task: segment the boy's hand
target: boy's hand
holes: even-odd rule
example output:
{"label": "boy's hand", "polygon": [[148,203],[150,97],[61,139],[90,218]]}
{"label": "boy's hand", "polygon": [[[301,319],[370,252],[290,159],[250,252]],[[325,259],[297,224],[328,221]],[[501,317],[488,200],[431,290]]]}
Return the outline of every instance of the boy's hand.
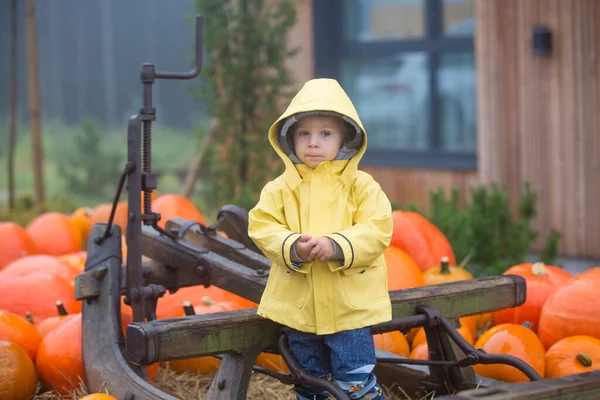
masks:
{"label": "boy's hand", "polygon": [[328,237],[322,237],[314,239],[310,242],[316,243],[310,252],[308,259],[310,262],[316,259],[323,261],[331,260],[334,255],[335,250],[331,241]]}
{"label": "boy's hand", "polygon": [[296,253],[302,260],[307,261],[313,261],[309,259],[309,255],[311,251],[314,247],[316,243],[311,234],[303,234],[294,244]]}

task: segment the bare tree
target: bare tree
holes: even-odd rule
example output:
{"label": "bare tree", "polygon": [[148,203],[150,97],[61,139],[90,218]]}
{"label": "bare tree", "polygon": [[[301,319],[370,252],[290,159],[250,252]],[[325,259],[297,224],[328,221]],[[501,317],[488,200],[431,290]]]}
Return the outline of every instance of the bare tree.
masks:
{"label": "bare tree", "polygon": [[30,125],[30,134],[32,150],[33,173],[34,189],[34,200],[37,211],[40,212],[44,209],[44,193],[43,170],[43,151],[40,108],[40,98],[38,68],[37,51],[37,39],[35,13],[35,0],[26,0],[26,28],[27,50],[28,90]]}
{"label": "bare tree", "polygon": [[102,32],[102,45],[104,74],[105,104],[105,125],[113,127],[116,121],[117,111],[116,107],[117,103],[117,98],[115,66],[115,57],[113,41],[113,24],[111,15],[112,11],[111,1],[100,1],[101,10]]}
{"label": "bare tree", "polygon": [[212,146],[214,137],[216,130],[216,119],[212,118],[211,121],[210,127],[204,138],[200,149],[187,172],[185,179],[180,192],[181,196],[189,197],[193,194],[195,185],[197,180],[200,175],[204,157],[208,148]]}
{"label": "bare tree", "polygon": [[17,94],[17,56],[16,52],[17,44],[17,0],[12,0],[11,27],[12,25],[11,40],[11,52],[10,93],[10,117],[8,143],[8,185],[9,207],[11,210],[15,208],[15,182],[14,157],[16,138],[16,116]]}

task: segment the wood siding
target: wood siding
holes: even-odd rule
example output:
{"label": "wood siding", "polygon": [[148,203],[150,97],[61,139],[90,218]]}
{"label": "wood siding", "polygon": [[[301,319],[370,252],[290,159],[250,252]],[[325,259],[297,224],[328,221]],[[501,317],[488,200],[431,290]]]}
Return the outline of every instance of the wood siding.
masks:
{"label": "wood siding", "polygon": [[397,202],[401,208],[408,202],[414,202],[421,208],[429,210],[430,203],[429,198],[430,192],[442,187],[448,194],[453,187],[459,188],[462,197],[461,200],[464,204],[465,198],[469,191],[469,187],[479,184],[476,172],[462,171],[411,169],[392,167],[383,167],[361,166],[360,169],[372,175],[377,182],[379,183],[391,202]]}
{"label": "wood siding", "polygon": [[[530,181],[538,194],[538,208],[537,227],[544,236],[554,227],[563,233],[560,251],[564,255],[600,257],[600,71],[598,57],[600,53],[600,0],[476,0],[476,54],[478,110],[478,159],[479,177],[483,183],[498,182],[508,185],[512,198],[516,201],[524,181]],[[546,58],[534,56],[532,50],[532,30],[535,25],[545,25],[551,29],[553,45],[552,54]]]}

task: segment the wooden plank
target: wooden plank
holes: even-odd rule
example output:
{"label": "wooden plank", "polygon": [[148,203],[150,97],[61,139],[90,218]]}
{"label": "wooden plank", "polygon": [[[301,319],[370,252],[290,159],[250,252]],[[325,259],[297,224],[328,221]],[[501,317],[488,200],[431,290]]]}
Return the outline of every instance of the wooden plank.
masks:
{"label": "wooden plank", "polygon": [[463,391],[459,393],[451,395],[436,397],[439,400],[473,400],[477,399],[496,400],[544,400],[548,399],[563,400],[569,400],[573,399],[582,400],[595,400],[600,398],[600,371],[593,371],[591,372],[568,376],[560,378],[548,379],[524,383],[506,383],[487,388],[482,388]]}
{"label": "wooden plank", "polygon": [[[600,210],[597,206],[600,195],[600,187],[597,183],[600,167],[599,84],[600,64],[597,57],[600,51],[600,6],[596,0],[575,0],[571,1],[551,0],[475,0],[477,38],[476,39],[478,131],[478,169],[482,183],[497,182],[508,187],[512,205],[515,206],[524,181],[528,179],[538,194],[538,215],[533,225],[541,234],[533,250],[539,250],[553,227],[564,233],[559,250],[564,255],[600,258]],[[537,25],[549,26],[552,36],[552,51],[548,57],[534,56],[532,46],[532,28]]]}
{"label": "wooden plank", "polygon": [[589,50],[586,55],[586,87],[589,91],[588,112],[595,117],[589,119],[588,130],[596,134],[586,135],[586,153],[585,158],[587,162],[586,169],[586,189],[584,209],[589,213],[584,227],[585,237],[585,249],[592,249],[597,247],[600,240],[600,216],[598,210],[600,195],[600,185],[598,181],[600,174],[600,125],[600,83],[600,29],[600,3],[595,0],[587,0],[588,10],[586,14],[591,16],[587,23],[588,31],[587,35],[589,42],[588,46]]}
{"label": "wooden plank", "polygon": [[409,202],[415,202],[419,208],[426,210],[430,210],[430,192],[440,187],[449,192],[453,187],[457,187],[461,193],[461,203],[464,204],[468,195],[470,186],[478,183],[478,180],[476,171],[460,171],[438,170],[413,169],[393,167],[387,167],[361,166],[361,169],[372,175],[375,179],[379,183],[391,202],[397,202],[402,208]]}
{"label": "wooden plank", "polygon": [[[146,366],[158,361],[167,361],[213,354],[238,353],[251,348],[265,349],[275,345],[281,326],[256,314],[256,308],[236,311],[183,317],[130,324],[127,329],[126,348],[128,359]],[[517,306],[525,301],[525,280],[517,276],[501,276],[470,280],[440,285],[420,287],[390,292],[394,319],[416,315],[416,307],[427,306],[438,309],[445,318],[453,318]]]}

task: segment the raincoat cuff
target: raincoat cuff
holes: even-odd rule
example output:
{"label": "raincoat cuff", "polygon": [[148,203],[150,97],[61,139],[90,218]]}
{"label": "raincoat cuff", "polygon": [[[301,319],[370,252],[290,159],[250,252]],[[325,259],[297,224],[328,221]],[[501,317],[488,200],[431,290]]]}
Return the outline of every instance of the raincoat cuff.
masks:
{"label": "raincoat cuff", "polygon": [[336,241],[329,237],[328,238],[332,244],[332,245],[334,249],[334,254],[331,259],[336,260],[343,260],[344,258],[343,251],[340,246]]}
{"label": "raincoat cuff", "polygon": [[301,233],[292,233],[285,238],[282,245],[281,255],[283,260],[284,265],[289,269],[295,271],[303,273],[308,273],[309,269],[304,266],[302,262],[299,262],[292,260],[292,251],[295,241],[301,237]]}
{"label": "raincoat cuff", "polygon": [[[353,265],[355,257],[354,248],[352,244],[348,238],[344,235],[338,232],[335,232],[330,235],[327,235],[327,237],[333,240],[341,249],[343,257],[338,263],[328,263],[331,271],[333,272],[341,270],[348,269]],[[337,248],[336,251],[337,254]]]}
{"label": "raincoat cuff", "polygon": [[304,261],[298,255],[296,250],[295,243],[298,241],[296,240],[290,249],[290,259],[292,262],[303,263]]}

